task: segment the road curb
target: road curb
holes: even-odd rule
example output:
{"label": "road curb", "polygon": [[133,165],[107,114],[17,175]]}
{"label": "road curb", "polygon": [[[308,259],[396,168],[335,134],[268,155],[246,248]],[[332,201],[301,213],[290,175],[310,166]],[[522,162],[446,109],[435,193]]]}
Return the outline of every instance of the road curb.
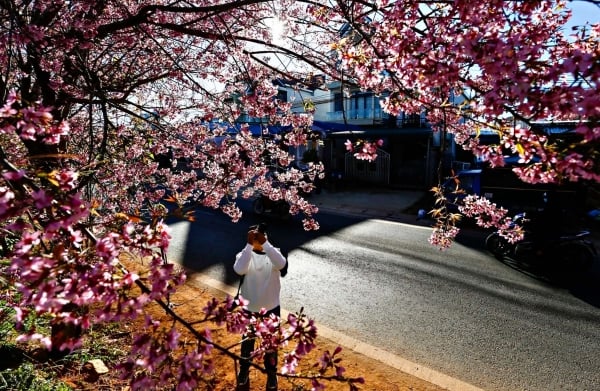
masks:
{"label": "road curb", "polygon": [[[318,325],[319,335],[336,343],[343,347],[364,355],[370,358],[415,377],[451,391],[485,391],[475,386],[432,369],[410,361],[386,351],[331,329],[323,325]],[[193,284],[200,284],[233,296],[236,294],[236,288],[201,273],[194,272],[193,277],[190,281]],[[282,316],[286,316],[290,312],[282,308]]]}

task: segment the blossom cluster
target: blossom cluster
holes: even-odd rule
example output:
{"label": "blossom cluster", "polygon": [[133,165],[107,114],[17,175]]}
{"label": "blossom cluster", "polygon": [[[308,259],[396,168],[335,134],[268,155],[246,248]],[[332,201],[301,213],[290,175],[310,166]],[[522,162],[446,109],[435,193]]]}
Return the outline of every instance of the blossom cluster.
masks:
{"label": "blossom cluster", "polygon": [[[570,14],[564,1],[550,0],[478,2],[462,0],[451,2],[387,1],[322,3],[285,0],[278,1],[173,3],[168,0],[104,2],[90,0],[21,2],[9,0],[0,10],[1,77],[0,140],[0,227],[4,232],[2,254],[11,263],[1,271],[9,280],[22,341],[39,341],[52,350],[66,351],[77,347],[85,331],[96,321],[115,321],[140,316],[151,299],[163,303],[186,278],[165,259],[170,239],[165,219],[172,216],[192,220],[197,206],[222,210],[235,222],[243,217],[236,201],[261,194],[288,202],[291,214],[302,214],[304,229],[318,229],[317,208],[300,195],[313,189],[315,179],[323,177],[324,166],[313,163],[306,174],[293,169],[288,147],[306,144],[315,107],[304,103],[305,113],[293,112],[293,104],[278,98],[274,80],[303,80],[317,70],[329,79],[380,95],[383,109],[391,115],[424,113],[435,131],[453,135],[456,142],[494,166],[503,166],[505,151],[519,155],[524,166],[515,172],[530,183],[557,183],[565,180],[598,182],[599,50],[600,26],[592,25],[566,36],[562,29]],[[123,370],[137,389],[156,386],[173,377],[186,390],[212,371],[209,354],[217,345],[208,333],[198,333],[199,348],[174,360],[170,355],[180,336],[175,329],[163,329],[149,318]],[[289,329],[282,329],[281,319],[246,319],[237,311],[230,311],[229,301],[209,303],[204,312],[216,322],[225,322],[230,332],[247,332],[250,324],[264,343],[257,349],[271,349],[294,337],[298,343],[286,359],[285,371],[290,374],[314,343],[315,325],[301,316],[287,318]],[[497,226],[510,241],[519,239],[504,211],[482,199],[466,197],[460,211],[486,226]],[[438,220],[430,242],[447,249],[456,235],[458,216],[445,208],[443,193],[438,191],[439,207],[431,213]],[[529,125],[545,119],[578,121],[578,140],[557,145]],[[373,161],[383,140],[346,143],[357,158]],[[288,47],[278,46],[268,23],[274,16],[287,23],[286,30],[304,39],[287,39]],[[30,327],[23,321],[33,314],[50,317],[53,330],[49,334]],[[120,261],[125,255],[149,266],[145,279],[125,269]],[[487,127],[500,132],[502,142],[494,146],[481,145],[477,134]],[[337,351],[324,356],[319,368],[333,369],[337,380],[342,374]],[[241,118],[253,118],[263,126],[259,137],[254,136]],[[304,65],[300,70],[281,69],[282,54]],[[283,135],[268,133],[272,124],[291,128]],[[313,379],[313,389],[322,389],[320,379]]]}
{"label": "blossom cluster", "polygon": [[354,156],[358,159],[362,160],[373,161],[377,158],[377,149],[383,145],[383,140],[380,139],[374,142],[367,141],[363,140],[359,140],[356,142],[352,142],[348,139],[345,143],[346,150],[350,152],[354,152]]}
{"label": "blossom cluster", "polygon": [[[20,343],[41,343],[54,354],[65,354],[79,347],[88,330],[96,323],[121,321],[145,316],[148,303],[160,302],[174,319],[188,327],[167,304],[170,296],[186,279],[166,258],[170,237],[165,218],[174,216],[192,220],[198,206],[220,209],[237,222],[241,217],[236,197],[250,198],[258,193],[288,201],[292,213],[306,215],[302,225],[307,229],[319,229],[313,216],[318,210],[300,195],[311,190],[324,167],[314,163],[305,174],[290,168],[292,159],[285,147],[303,145],[313,116],[290,113],[290,103],[275,99],[274,73],[256,61],[249,52],[214,31],[248,31],[248,41],[267,36],[258,24],[251,31],[231,26],[252,15],[259,19],[271,14],[273,8],[260,3],[222,8],[222,18],[213,16],[212,5],[205,10],[210,17],[198,18],[203,6],[172,6],[160,0],[155,4],[124,2],[117,7],[84,1],[19,4],[0,10],[0,22],[12,32],[0,35],[4,50],[0,55],[5,85],[18,86],[18,93],[4,92],[0,116],[0,224],[5,234],[1,250],[10,265],[1,267],[12,291],[2,293],[14,306]],[[232,348],[219,346],[206,331],[196,333],[198,348],[178,355],[174,350],[183,346],[180,332],[146,318],[146,328],[137,334],[129,357],[119,368],[134,390],[176,385],[177,389],[192,389],[213,374],[210,356],[214,348],[228,351]],[[285,137],[272,137],[266,131],[256,138],[244,124],[234,133],[228,128],[241,114],[269,118],[272,123],[293,128]],[[229,333],[245,332],[250,320],[220,303],[209,318],[215,322],[226,322]],[[282,342],[277,320],[256,320],[253,324],[270,350]],[[143,263],[145,274],[141,276],[126,269],[121,262],[124,258]],[[27,321],[33,316],[50,318],[50,330],[37,329]],[[226,85],[225,91],[209,91],[198,83],[199,78]],[[144,29],[131,28],[133,23],[144,23]],[[183,33],[177,25],[190,29]]]}
{"label": "blossom cluster", "polygon": [[[457,146],[461,146],[491,167],[504,166],[506,154],[520,156],[519,167],[513,170],[522,181],[534,184],[543,183],[585,182],[596,183],[600,181],[597,149],[599,130],[598,118],[600,69],[596,65],[599,59],[600,23],[578,26],[570,32],[563,27],[572,15],[565,1],[489,2],[477,4],[466,1],[429,3],[406,0],[393,2],[381,1],[374,5],[342,10],[334,6],[313,7],[309,10],[316,23],[325,24],[335,22],[348,27],[341,36],[333,37],[330,48],[334,50],[346,77],[354,81],[358,88],[381,94],[383,110],[391,115],[424,113],[434,131],[452,135]],[[580,137],[562,141],[562,136],[545,134],[533,125],[540,121],[571,121],[576,124],[576,132]],[[457,230],[452,221],[454,217],[438,211],[435,217],[443,219],[431,238],[434,244],[445,247],[452,242]],[[482,130],[493,130],[500,135],[500,143],[493,145],[481,144],[479,135]],[[481,200],[465,199],[465,203],[473,203],[468,213],[484,212],[485,206]],[[361,152],[364,157],[373,156],[367,144]],[[489,224],[484,216],[477,221]]]}
{"label": "blossom cluster", "polygon": [[[196,332],[199,346],[192,350],[181,350],[180,331],[175,325],[168,329],[144,313],[149,302],[166,303],[175,291],[185,280],[185,275],[164,259],[170,240],[169,230],[162,220],[166,212],[158,207],[147,222],[106,205],[84,200],[76,167],[66,163],[60,168],[29,165],[18,168],[9,160],[16,155],[6,151],[0,187],[0,223],[15,241],[10,249],[3,249],[11,264],[3,269],[21,299],[12,302],[16,312],[15,325],[21,334],[17,340],[22,343],[38,341],[52,352],[69,352],[80,347],[86,332],[95,323],[120,321],[145,316],[146,329],[137,333],[127,360],[118,366],[122,378],[130,379],[132,389],[152,389],[174,384],[178,390],[194,390],[203,379],[215,375],[210,354],[214,348],[228,350],[213,341],[209,331]],[[260,340],[256,355],[286,346],[289,341],[296,341],[294,350],[289,353],[282,374],[293,374],[298,362],[315,346],[316,326],[303,315],[288,317],[289,329],[284,329],[279,318],[267,317],[251,318],[241,309],[248,303],[242,298],[238,299],[238,309],[232,309],[232,299],[228,298],[223,302],[214,299],[203,308],[206,318],[218,324],[226,323],[228,332],[236,334],[246,333]],[[5,105],[3,112],[2,134],[13,135],[24,129],[36,128],[36,141],[44,144],[57,128],[70,129],[57,126],[46,108],[20,108],[21,102],[13,95],[10,105]],[[214,162],[238,161],[239,148],[225,149],[210,143],[209,148],[214,148]],[[137,259],[147,265],[147,273],[141,278],[124,267],[121,261],[124,256]],[[26,321],[33,314],[37,316],[50,316],[52,328],[51,334],[30,327]],[[242,132],[236,141],[251,154],[256,141]],[[292,183],[301,181],[302,173],[294,170],[278,179]],[[291,198],[298,191],[288,190],[278,196]],[[272,154],[282,161],[287,157],[274,149]],[[268,181],[259,185],[268,190],[272,184]],[[249,167],[232,165],[233,169],[246,170]],[[104,224],[89,224],[96,218]],[[167,307],[176,320],[177,314]],[[184,319],[184,327],[191,327]],[[172,179],[167,172],[166,181]],[[180,197],[174,192],[173,199]]]}

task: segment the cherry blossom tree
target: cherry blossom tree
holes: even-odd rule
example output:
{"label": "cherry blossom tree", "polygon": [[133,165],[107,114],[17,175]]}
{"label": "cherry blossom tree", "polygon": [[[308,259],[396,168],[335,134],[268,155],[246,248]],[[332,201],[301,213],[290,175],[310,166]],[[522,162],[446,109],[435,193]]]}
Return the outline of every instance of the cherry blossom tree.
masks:
{"label": "cherry blossom tree", "polygon": [[[280,12],[300,9],[292,2],[245,1],[221,2],[52,1],[1,1],[0,13],[2,53],[0,129],[2,257],[2,300],[13,306],[20,343],[39,343],[57,356],[79,348],[83,336],[93,323],[118,321],[142,316],[149,301],[159,301],[177,322],[165,329],[150,318],[133,343],[130,359],[121,366],[123,376],[130,379],[133,389],[152,389],[175,381],[177,389],[191,389],[214,374],[209,355],[214,347],[235,358],[231,348],[221,346],[206,333],[198,332],[167,305],[169,295],[186,279],[165,257],[170,235],[164,221],[168,214],[193,219],[193,209],[200,205],[221,210],[237,222],[242,214],[235,201],[261,192],[275,199],[284,198],[290,205],[290,214],[304,214],[305,229],[319,228],[313,216],[317,209],[299,195],[313,188],[305,173],[293,168],[286,146],[305,142],[312,119],[309,113],[291,114],[289,103],[275,99],[277,90],[272,81],[279,76],[302,83],[303,74],[273,67],[261,52],[271,45],[270,21]],[[314,347],[315,325],[302,313],[284,319],[251,319],[238,310],[229,310],[232,298],[209,303],[204,310],[205,319],[225,324],[232,333],[245,333],[247,328],[263,331],[256,355],[293,341],[293,346],[286,355],[282,375],[301,376],[295,372],[298,361]],[[244,122],[234,135],[228,129],[242,114],[268,120],[268,124],[288,129],[280,138],[254,137]],[[344,378],[337,353],[323,356],[318,374],[305,376],[319,389],[328,369],[336,373],[328,379],[348,382],[351,389],[362,380]],[[180,346],[178,327],[187,327],[198,339],[198,347],[176,358],[174,348]],[[149,266],[144,279],[123,267],[124,257]],[[38,315],[50,318],[52,331],[37,330],[28,320]],[[313,163],[308,173],[309,179],[321,175],[322,167]]]}
{"label": "cherry blossom tree", "polygon": [[[93,323],[141,316],[148,301],[157,300],[177,319],[165,300],[186,278],[164,259],[170,236],[163,220],[170,214],[193,220],[193,209],[200,205],[221,210],[237,222],[242,214],[235,201],[260,193],[289,202],[291,213],[302,214],[305,229],[317,229],[316,208],[300,196],[312,186],[302,173],[290,166],[292,159],[285,147],[306,143],[312,119],[311,112],[292,113],[290,103],[277,100],[273,79],[282,78],[301,86],[316,74],[379,94],[389,114],[425,112],[435,131],[453,134],[456,142],[495,166],[503,165],[503,149],[519,153],[525,165],[516,172],[527,182],[598,181],[597,149],[599,108],[599,25],[587,26],[569,34],[561,29],[571,14],[563,1],[492,1],[476,3],[465,1],[203,1],[189,2],[100,0],[42,1],[0,0],[0,70],[0,162],[0,222],[4,280],[3,299],[13,305],[21,342],[38,342],[58,353],[78,348],[83,334]],[[167,379],[176,379],[180,389],[193,389],[210,371],[210,349],[220,346],[205,333],[196,332],[198,348],[178,358],[168,356],[179,341],[176,328],[140,334],[122,371],[135,388],[155,387]],[[301,313],[273,326],[273,319],[252,320],[230,310],[230,299],[209,303],[204,310],[206,318],[225,323],[231,332],[244,332],[248,323],[257,322],[278,337],[266,338],[257,353],[295,339],[297,347],[285,357],[285,372],[292,375],[298,362],[314,345],[315,326]],[[578,120],[579,141],[559,147],[529,125],[539,119]],[[480,224],[498,227],[508,237],[506,212],[481,199],[468,198],[462,213],[479,217]],[[228,130],[243,115],[264,119],[287,130],[283,136],[254,137],[243,120],[234,135]],[[430,241],[445,249],[458,231],[454,216],[438,211],[438,222]],[[334,369],[333,379],[348,381],[352,390],[360,379],[344,379],[335,352],[323,357],[321,370]],[[151,266],[145,282],[121,265],[124,255]],[[28,327],[27,317],[50,315],[55,331],[49,334]],[[481,145],[476,136],[481,128],[493,128],[502,136],[500,146]],[[378,142],[374,140],[347,146],[364,159],[372,159]],[[282,25],[281,36],[274,38],[272,26],[275,20]],[[321,176],[322,166],[314,164],[308,177]],[[152,319],[146,320],[148,331],[160,329]],[[313,387],[320,389],[322,377],[315,377]]]}
{"label": "cherry blossom tree", "polygon": [[[391,114],[426,112],[428,121],[435,131],[452,134],[457,143],[494,167],[503,166],[506,151],[519,155],[522,166],[514,170],[520,179],[529,183],[599,182],[598,141],[600,134],[600,97],[598,93],[600,76],[600,24],[578,26],[572,31],[565,31],[564,26],[571,16],[567,1],[511,1],[497,0],[477,3],[466,1],[377,1],[367,5],[362,2],[335,2],[330,7],[316,6],[311,9],[313,16],[323,24],[337,23],[350,25],[352,34],[332,42],[346,74],[363,88],[383,94],[383,108]],[[505,231],[510,222],[505,210],[482,198],[468,197],[461,211],[468,216],[476,216],[480,225],[498,227],[511,241],[519,239],[518,232]],[[458,231],[455,216],[444,212],[444,194],[438,186],[435,191],[441,206],[433,212],[438,221],[430,241],[444,249],[448,247]],[[530,125],[541,120],[547,121],[576,120],[579,139],[567,145],[556,143]],[[481,129],[493,129],[501,136],[498,145],[482,145],[478,136]]]}

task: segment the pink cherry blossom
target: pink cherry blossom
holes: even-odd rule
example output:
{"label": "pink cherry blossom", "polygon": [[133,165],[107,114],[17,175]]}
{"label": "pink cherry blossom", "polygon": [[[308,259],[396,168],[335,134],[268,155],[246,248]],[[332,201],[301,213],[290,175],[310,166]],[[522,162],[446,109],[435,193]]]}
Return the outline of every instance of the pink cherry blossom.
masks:
{"label": "pink cherry blossom", "polygon": [[[297,111],[293,102],[280,100],[274,80],[287,80],[303,93],[308,75],[323,74],[327,82],[340,82],[343,91],[371,91],[381,98],[381,106],[388,114],[422,114],[434,131],[453,136],[458,148],[463,148],[493,167],[505,165],[505,151],[519,156],[522,166],[514,170],[521,180],[534,184],[567,181],[598,184],[597,144],[599,137],[598,50],[599,24],[567,34],[562,28],[571,15],[564,1],[487,2],[457,1],[425,4],[413,1],[343,2],[266,1],[218,3],[199,0],[192,5],[161,1],[106,3],[91,1],[12,2],[0,12],[5,30],[0,36],[4,91],[0,109],[0,225],[15,245],[3,255],[11,265],[5,268],[19,295],[12,296],[20,342],[38,341],[48,348],[75,349],[81,342],[80,335],[58,340],[27,327],[23,321],[32,310],[49,316],[53,325],[70,324],[85,332],[95,323],[143,317],[145,306],[154,299],[177,319],[168,303],[170,295],[185,281],[185,273],[177,271],[165,256],[171,238],[165,220],[174,217],[194,221],[199,206],[221,210],[235,222],[244,218],[237,202],[260,194],[290,203],[290,213],[301,215],[303,229],[318,230],[317,208],[299,194],[312,189],[314,179],[323,177],[324,165],[313,164],[306,175],[292,168],[288,148],[307,144],[315,110]],[[209,333],[193,331],[199,348],[172,356],[181,339],[177,329],[160,330],[155,320],[148,318],[120,369],[132,389],[174,388],[191,390],[214,372],[209,356],[214,348],[226,351]],[[258,339],[256,354],[288,346],[281,373],[295,373],[299,361],[316,347],[317,327],[303,312],[284,319],[250,319],[228,299],[208,302],[202,312],[208,321],[226,325],[228,332],[242,334],[253,328]],[[522,236],[503,209],[480,197],[466,197],[459,211],[514,242]],[[457,236],[459,215],[448,211],[444,194],[437,188],[435,194],[440,206],[431,212],[436,221],[430,243],[446,250]],[[576,120],[579,139],[560,145],[531,125],[540,120]],[[367,139],[344,144],[356,158],[373,162],[384,141]],[[277,15],[295,37],[310,36],[310,44],[282,36],[289,46],[281,47],[263,21]],[[354,389],[361,379],[344,379],[337,351],[324,356],[319,367]],[[124,255],[143,261],[148,271],[143,277],[129,271],[119,261]],[[488,127],[500,135],[499,145],[482,145],[477,134]],[[297,65],[292,68],[281,67],[283,53]],[[284,134],[269,135],[269,126],[286,127]],[[252,136],[250,122],[260,123],[260,135]],[[326,387],[318,376],[311,381],[314,390]],[[125,295],[134,285],[143,290],[140,295]],[[334,26],[352,26],[344,37]],[[77,308],[99,308],[93,313],[80,313]]]}

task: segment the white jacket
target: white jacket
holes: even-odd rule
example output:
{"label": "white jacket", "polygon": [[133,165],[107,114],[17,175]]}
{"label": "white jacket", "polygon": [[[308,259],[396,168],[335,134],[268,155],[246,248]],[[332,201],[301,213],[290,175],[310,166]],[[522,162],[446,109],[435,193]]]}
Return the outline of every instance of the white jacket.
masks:
{"label": "white jacket", "polygon": [[280,305],[280,270],[285,266],[286,260],[278,248],[273,247],[267,240],[263,245],[264,254],[253,252],[252,245],[247,244],[242,251],[237,254],[233,268],[237,274],[245,276],[240,291],[241,296],[249,301],[247,309],[253,312],[258,312],[263,308],[268,311]]}

